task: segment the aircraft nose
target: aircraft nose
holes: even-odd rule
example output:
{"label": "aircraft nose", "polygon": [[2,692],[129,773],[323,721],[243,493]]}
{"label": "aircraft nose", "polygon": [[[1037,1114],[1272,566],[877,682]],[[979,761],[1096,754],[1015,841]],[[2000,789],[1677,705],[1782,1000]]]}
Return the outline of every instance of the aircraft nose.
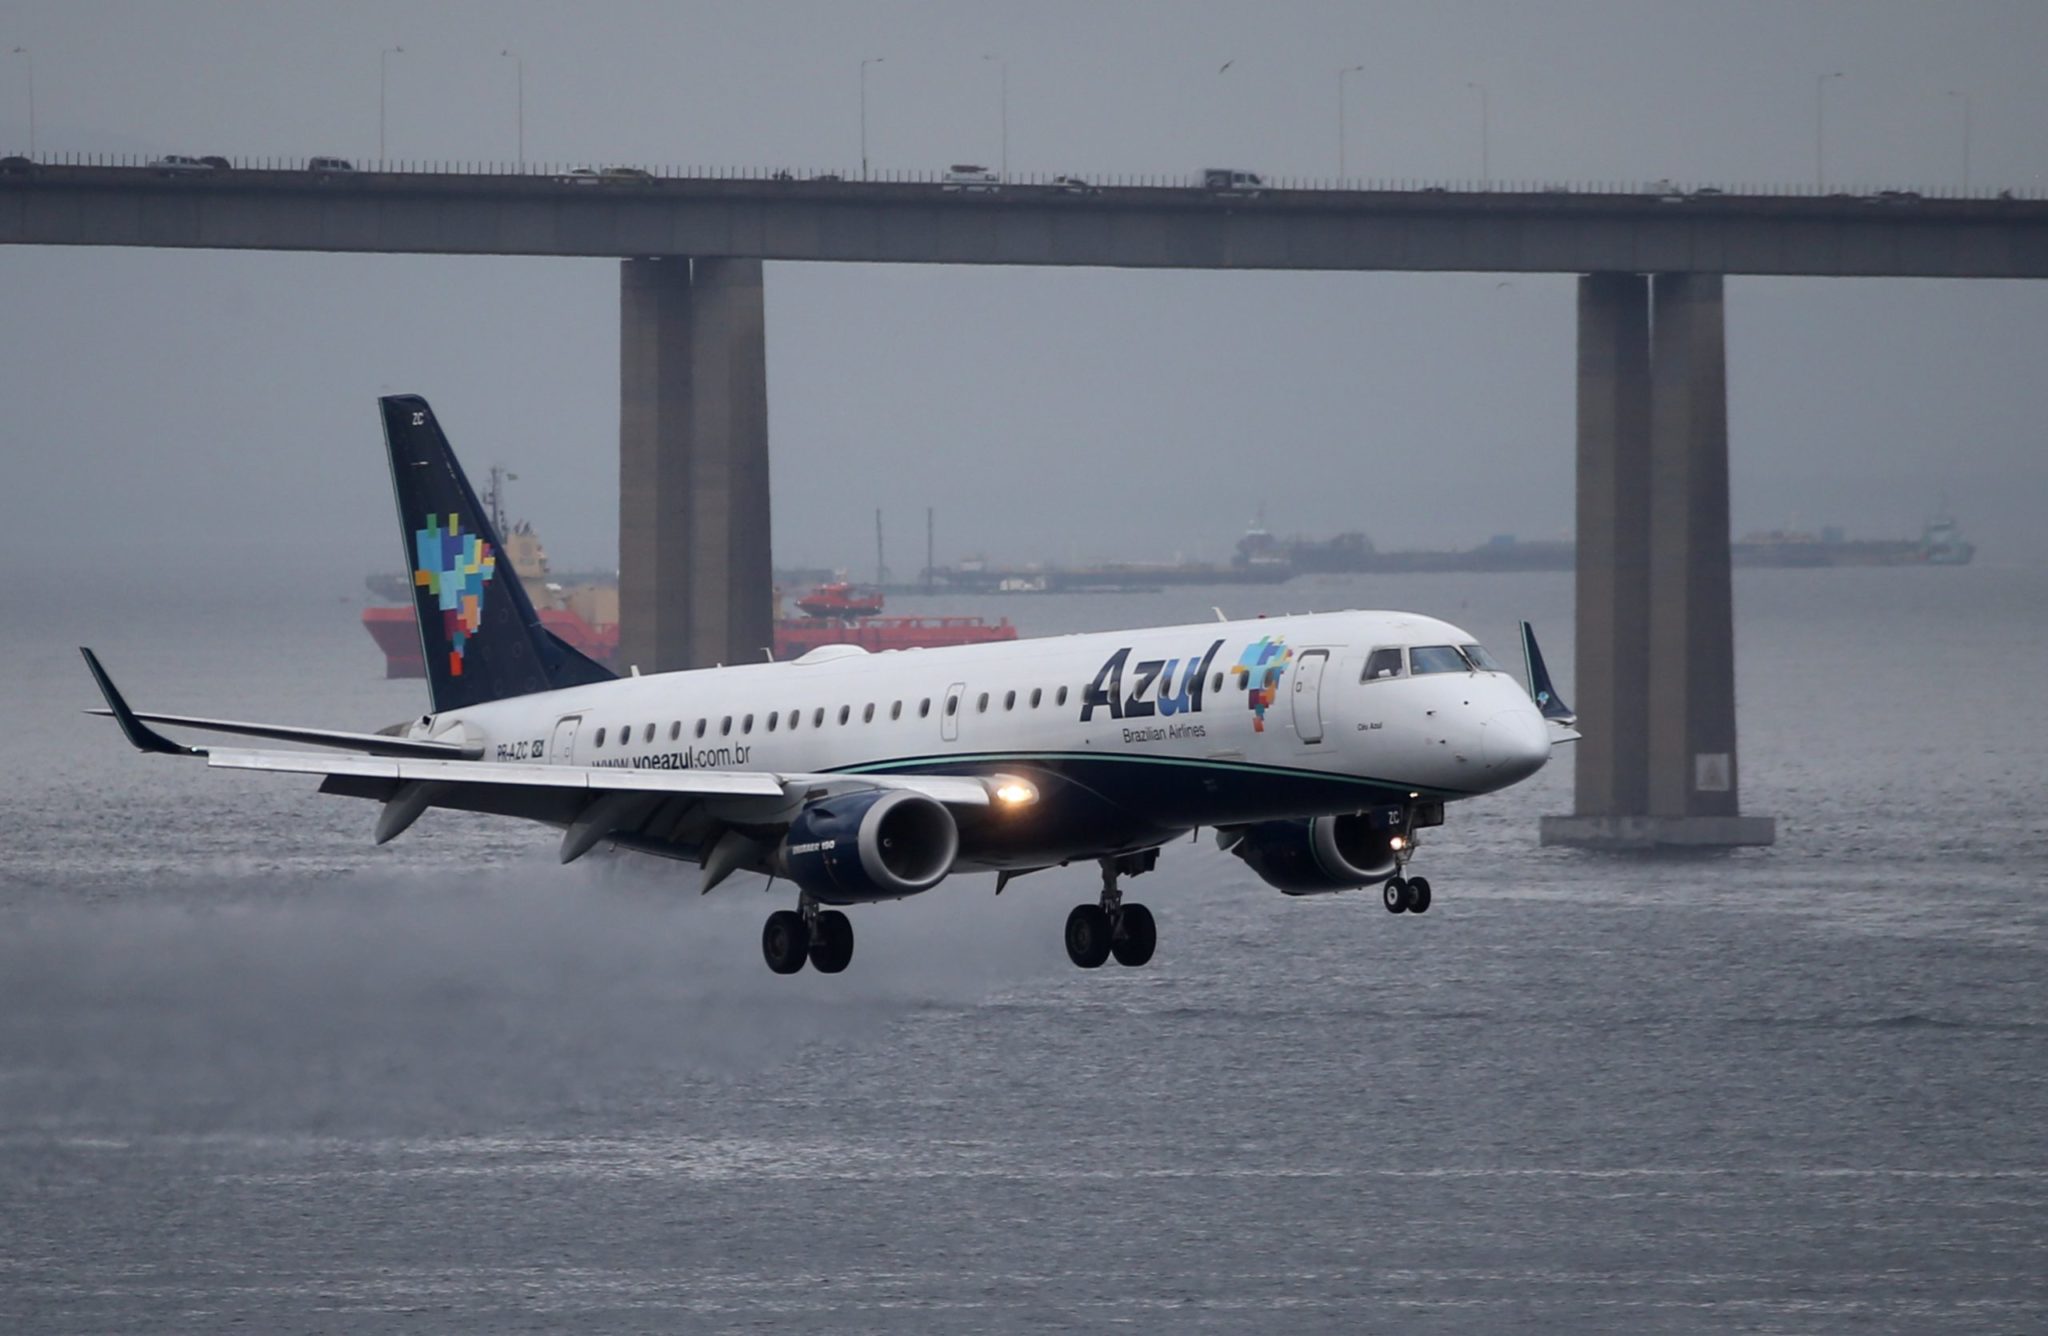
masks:
{"label": "aircraft nose", "polygon": [[1515,783],[1534,774],[1547,763],[1552,751],[1548,727],[1534,707],[1525,705],[1520,708],[1501,712],[1486,720],[1481,729],[1481,756],[1489,779],[1503,786]]}

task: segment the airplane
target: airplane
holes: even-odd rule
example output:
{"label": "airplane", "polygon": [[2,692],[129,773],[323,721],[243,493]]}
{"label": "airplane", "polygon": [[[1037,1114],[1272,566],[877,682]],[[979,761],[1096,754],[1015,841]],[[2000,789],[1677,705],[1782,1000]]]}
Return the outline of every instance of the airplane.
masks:
{"label": "airplane", "polygon": [[[767,916],[761,950],[774,973],[844,971],[855,941],[844,907],[921,895],[956,873],[995,873],[998,895],[1014,877],[1082,861],[1100,864],[1101,894],[1068,915],[1064,946],[1077,967],[1147,964],[1158,940],[1151,910],[1122,896],[1120,879],[1153,871],[1163,845],[1207,830],[1261,880],[1296,897],[1378,885],[1387,911],[1427,913],[1433,888],[1408,870],[1419,830],[1442,824],[1446,803],[1497,791],[1536,774],[1576,721],[1555,692],[1528,622],[1521,625],[1527,691],[1465,630],[1407,612],[1354,611],[1226,621],[885,653],[831,645],[789,660],[619,677],[546,631],[427,401],[414,395],[379,400],[428,679],[429,712],[371,734],[132,710],[90,648],[80,648],[113,720],[141,751],[202,758],[212,767],[320,777],[319,791],[380,803],[372,838],[382,846],[434,808],[522,817],[560,830],[563,864],[604,846],[698,864],[705,893],[741,870],[792,883],[797,904]],[[181,745],[152,725],[298,744],[329,751]]]}

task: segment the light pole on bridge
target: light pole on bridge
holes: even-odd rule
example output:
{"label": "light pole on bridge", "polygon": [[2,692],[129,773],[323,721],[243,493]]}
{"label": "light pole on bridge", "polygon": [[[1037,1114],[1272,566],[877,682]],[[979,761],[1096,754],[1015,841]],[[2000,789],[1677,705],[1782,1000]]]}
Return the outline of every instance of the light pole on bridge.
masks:
{"label": "light pole on bridge", "polygon": [[1481,153],[1482,182],[1490,186],[1490,97],[1488,88],[1485,84],[1477,82],[1468,82],[1466,86],[1479,92],[1480,105]]}
{"label": "light pole on bridge", "polygon": [[884,63],[884,57],[862,59],[859,68],[859,111],[861,164],[862,179],[867,181],[869,174],[867,127],[867,69],[870,65]]}
{"label": "light pole on bridge", "polygon": [[1337,72],[1338,100],[1337,138],[1339,153],[1339,178],[1340,184],[1346,174],[1347,168],[1346,137],[1345,82],[1349,74],[1364,71],[1364,65],[1353,65]]}
{"label": "light pole on bridge", "polygon": [[514,59],[516,66],[516,116],[517,138],[517,159],[522,168],[524,163],[524,142],[523,109],[524,105],[523,86],[524,63],[523,57],[507,49],[501,51],[501,57]]}
{"label": "light pole on bridge", "polygon": [[28,152],[32,159],[36,154],[36,119],[32,53],[28,48],[21,46],[14,46],[10,54],[22,56],[24,60],[26,77],[28,110]]}
{"label": "light pole on bridge", "polygon": [[1825,188],[1824,97],[1827,82],[1845,77],[1840,71],[1816,75],[1815,125],[1816,169],[1815,183],[1817,191]]}
{"label": "light pole on bridge", "polygon": [[386,94],[388,82],[388,57],[392,54],[402,54],[404,49],[401,45],[380,50],[379,111],[379,126],[378,157],[380,170],[385,157],[386,137]]}
{"label": "light pole on bridge", "polygon": [[1006,58],[985,53],[981,59],[998,64],[1000,73],[1000,128],[1001,142],[1000,175],[1006,184],[1008,180],[1007,162],[1008,146],[1008,104],[1007,85],[1008,62]]}
{"label": "light pole on bridge", "polygon": [[1970,94],[1949,89],[1945,95],[1961,102],[1963,112],[1962,131],[1962,185],[1965,191],[1969,189],[1971,177],[1971,151],[1972,103]]}

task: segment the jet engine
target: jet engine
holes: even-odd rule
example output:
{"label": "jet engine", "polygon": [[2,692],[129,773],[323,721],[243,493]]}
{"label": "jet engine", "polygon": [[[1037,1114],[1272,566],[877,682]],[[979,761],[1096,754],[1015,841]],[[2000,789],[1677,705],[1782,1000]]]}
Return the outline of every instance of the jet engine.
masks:
{"label": "jet engine", "polygon": [[1290,895],[1330,893],[1381,882],[1396,872],[1395,840],[1401,835],[1398,829],[1375,829],[1368,813],[1267,821],[1236,829],[1229,850],[1249,865],[1263,880]]}
{"label": "jet engine", "polygon": [[911,791],[886,789],[864,791],[825,798],[807,804],[792,822],[776,858],[777,870],[821,903],[846,904],[902,898],[931,889],[950,872],[958,852],[958,829],[948,808],[931,798]]}

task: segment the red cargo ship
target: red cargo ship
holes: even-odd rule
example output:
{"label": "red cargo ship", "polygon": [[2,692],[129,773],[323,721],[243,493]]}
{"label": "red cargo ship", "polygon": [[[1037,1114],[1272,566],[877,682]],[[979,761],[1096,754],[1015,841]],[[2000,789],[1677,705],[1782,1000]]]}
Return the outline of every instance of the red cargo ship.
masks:
{"label": "red cargo ship", "polygon": [[[993,624],[977,616],[885,616],[877,614],[853,620],[814,616],[775,621],[775,654],[778,659],[793,658],[823,645],[854,644],[872,652],[1014,640],[1019,632],[1007,617]],[[362,624],[385,654],[386,678],[424,677],[425,671],[413,610],[407,606],[370,606],[362,612]],[[568,607],[537,609],[545,628],[585,655],[617,670],[618,626],[614,623],[592,625]]]}
{"label": "red cargo ship", "polygon": [[[993,625],[975,616],[882,616],[883,598],[880,589],[840,582],[817,585],[796,602],[808,616],[786,619],[781,616],[781,591],[776,591],[774,650],[777,659],[793,658],[824,645],[853,644],[872,652],[1014,640],[1019,634],[1007,617]],[[618,672],[631,665],[618,665],[618,591],[614,582],[598,577],[566,588],[550,580],[547,553],[528,523],[506,527],[501,508],[502,484],[513,476],[494,466],[484,500],[511,564],[532,598],[544,627],[578,651]],[[361,622],[385,655],[387,678],[424,677],[425,669],[407,581],[372,575],[368,587],[389,604],[364,608]]]}

